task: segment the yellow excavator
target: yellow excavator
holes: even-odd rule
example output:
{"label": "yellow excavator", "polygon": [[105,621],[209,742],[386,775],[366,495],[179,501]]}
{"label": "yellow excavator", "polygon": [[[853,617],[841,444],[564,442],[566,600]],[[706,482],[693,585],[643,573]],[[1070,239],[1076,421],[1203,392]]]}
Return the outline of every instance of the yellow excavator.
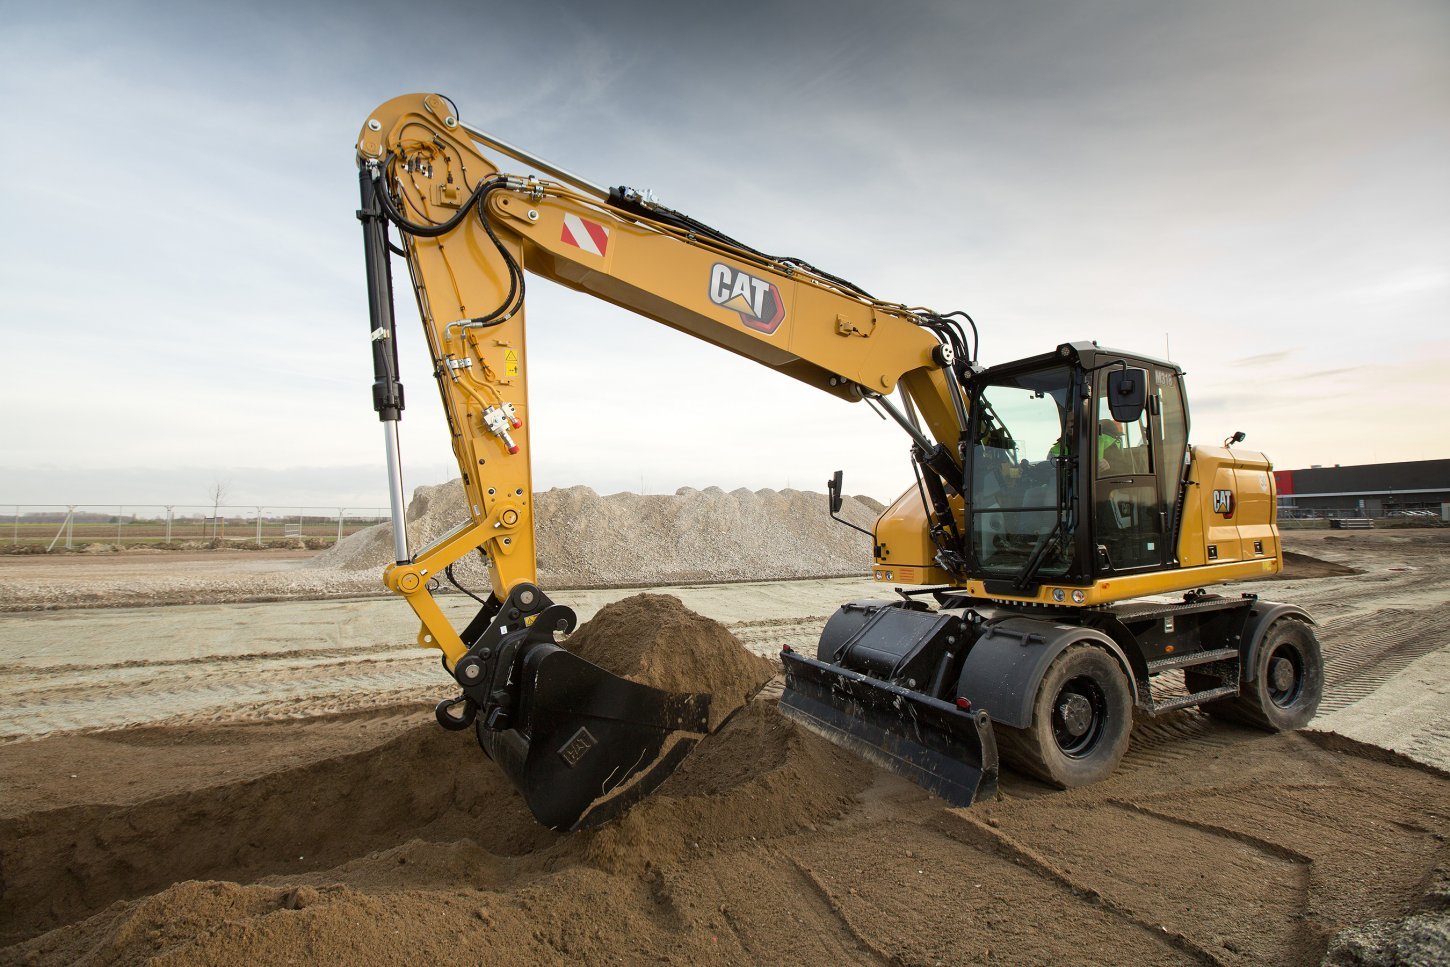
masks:
{"label": "yellow excavator", "polygon": [[[763,253],[632,188],[599,186],[461,121],[453,101],[433,93],[390,99],[366,118],[357,145],[374,370],[373,402],[384,429],[396,561],[383,578],[422,619],[417,643],[436,650],[461,692],[435,709],[444,728],[475,731],[481,747],[514,783],[539,821],[556,829],[588,828],[619,814],[665,779],[706,730],[709,696],[667,693],[616,677],[558,645],[577,617],[537,587],[525,317],[527,275],[536,274],[736,353],[850,403],[864,403],[900,426],[908,441],[915,484],[881,515],[872,532],[873,578],[891,591],[877,599],[848,602],[826,623],[814,656],[783,648],[784,713],[960,806],[995,794],[999,760],[1063,788],[1106,777],[1126,752],[1135,712],[1149,716],[1188,706],[1271,730],[1299,728],[1315,714],[1324,672],[1311,617],[1296,606],[1204,589],[1282,570],[1273,475],[1264,455],[1237,449],[1241,432],[1217,446],[1191,445],[1182,370],[1168,360],[1071,341],[1034,357],[982,367],[970,316],[885,301],[801,259]],[[469,518],[425,548],[409,548],[397,427],[405,401],[398,371],[391,264],[394,253],[407,263],[470,510]],[[491,592],[466,628],[453,627],[433,594],[458,560],[477,553],[490,565]],[[828,481],[829,514],[839,516],[840,472]],[[500,170],[504,157],[525,166],[521,174]]]}

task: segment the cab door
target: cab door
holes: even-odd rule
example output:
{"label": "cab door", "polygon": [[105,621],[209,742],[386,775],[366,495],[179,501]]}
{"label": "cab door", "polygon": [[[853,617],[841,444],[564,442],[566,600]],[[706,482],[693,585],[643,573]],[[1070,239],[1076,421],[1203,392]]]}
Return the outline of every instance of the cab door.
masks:
{"label": "cab door", "polygon": [[[1160,367],[1128,360],[1129,367],[1144,367],[1148,373],[1149,389],[1146,404],[1138,421],[1125,424],[1114,420],[1108,405],[1107,378],[1114,365],[1094,372],[1092,409],[1095,416],[1095,433],[1090,426],[1090,448],[1087,454],[1092,482],[1096,571],[1099,576],[1161,569],[1173,561],[1170,510],[1175,504],[1178,475],[1182,465],[1181,441],[1186,435],[1171,428],[1182,426],[1181,394],[1174,397],[1171,408],[1176,412],[1166,435],[1163,385]],[[1169,384],[1177,394],[1176,372],[1169,371],[1174,378]]]}

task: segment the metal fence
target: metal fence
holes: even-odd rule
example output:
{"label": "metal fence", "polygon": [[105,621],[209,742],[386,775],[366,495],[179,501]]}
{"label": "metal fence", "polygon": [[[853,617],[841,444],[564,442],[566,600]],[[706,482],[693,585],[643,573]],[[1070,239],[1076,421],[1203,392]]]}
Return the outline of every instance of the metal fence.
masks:
{"label": "metal fence", "polygon": [[137,545],[169,545],[189,542],[270,545],[331,543],[389,518],[387,508],[233,506],[229,505],[116,505],[100,504],[50,505],[0,504],[0,522],[9,518],[8,525],[0,524],[0,544],[35,546],[48,550],[71,549],[92,544]]}
{"label": "metal fence", "polygon": [[1413,505],[1391,508],[1381,508],[1377,512],[1358,507],[1331,508],[1282,506],[1278,508],[1279,521],[1302,521],[1370,518],[1374,519],[1436,521],[1450,520],[1445,511],[1436,505],[1434,509],[1428,505]]}

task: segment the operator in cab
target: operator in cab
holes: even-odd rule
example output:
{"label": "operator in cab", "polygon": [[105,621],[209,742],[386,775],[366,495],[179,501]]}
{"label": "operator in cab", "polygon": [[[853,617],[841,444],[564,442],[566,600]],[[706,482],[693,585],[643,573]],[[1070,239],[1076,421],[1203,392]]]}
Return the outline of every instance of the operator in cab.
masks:
{"label": "operator in cab", "polygon": [[[1123,426],[1119,423],[1110,419],[1099,420],[1097,445],[1098,459],[1098,469],[1100,473],[1105,472],[1112,466],[1112,457],[1122,453]],[[1062,437],[1059,438],[1048,451],[1047,459],[1055,459],[1062,455],[1063,449]],[[1109,453],[1113,449],[1117,453]]]}

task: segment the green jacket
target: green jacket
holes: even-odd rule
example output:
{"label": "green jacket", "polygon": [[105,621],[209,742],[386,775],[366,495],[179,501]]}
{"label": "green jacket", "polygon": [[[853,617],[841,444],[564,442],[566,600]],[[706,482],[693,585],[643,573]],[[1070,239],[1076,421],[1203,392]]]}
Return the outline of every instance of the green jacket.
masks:
{"label": "green jacket", "polygon": [[[1108,434],[1100,434],[1098,440],[1098,453],[1099,459],[1104,459],[1107,448],[1119,445],[1116,437]],[[1062,449],[1062,443],[1060,439],[1049,449],[1048,458],[1055,458],[1061,455]]]}

